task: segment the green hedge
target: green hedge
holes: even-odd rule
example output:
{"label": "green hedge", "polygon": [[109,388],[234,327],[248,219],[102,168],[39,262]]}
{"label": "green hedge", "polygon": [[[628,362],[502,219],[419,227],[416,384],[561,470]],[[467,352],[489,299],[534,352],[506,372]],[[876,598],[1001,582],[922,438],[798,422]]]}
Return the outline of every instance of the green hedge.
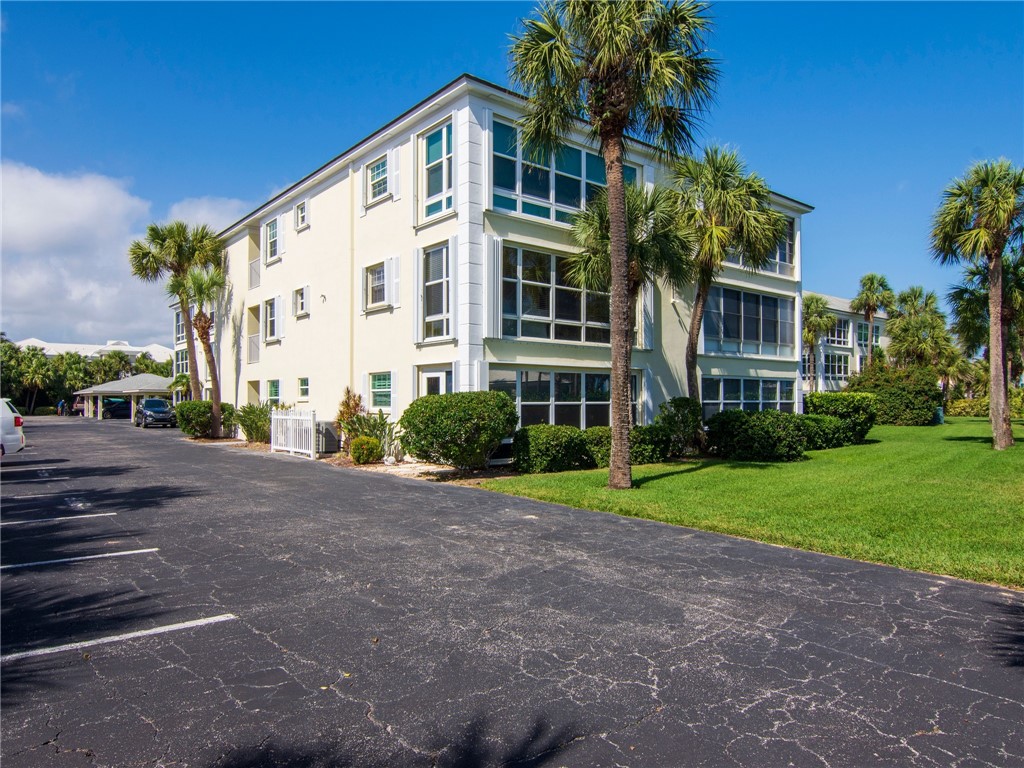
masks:
{"label": "green hedge", "polygon": [[673,440],[673,436],[671,432],[659,424],[636,426],[630,431],[629,439],[630,447],[630,465],[639,465],[665,462],[669,457]]}
{"label": "green hedge", "polygon": [[41,406],[34,409],[32,416],[52,416],[57,414],[57,410],[56,407],[50,406]]}
{"label": "green hedge", "polygon": [[[989,417],[989,396],[983,396],[978,398],[950,400],[945,407],[945,416]],[[1009,392],[1009,404],[1012,418],[1024,418],[1024,389],[1012,388]]]}
{"label": "green hedge", "polygon": [[714,415],[708,421],[708,447],[711,454],[724,458],[745,461],[795,461],[801,459],[807,446],[805,429],[800,415],[770,410],[749,413],[739,410],[727,410]]}
{"label": "green hedge", "polygon": [[611,428],[606,426],[594,426],[582,431],[588,452],[596,467],[601,468],[607,468],[610,463],[611,439]]}
{"label": "green hedge", "polygon": [[485,466],[488,458],[500,444],[503,438],[514,432],[518,419],[514,402],[503,392],[486,391],[454,393],[421,397],[409,405],[398,422],[404,431],[399,439],[404,450],[418,459],[461,468],[480,468]]}
{"label": "green hedge", "polygon": [[516,431],[512,444],[513,466],[517,471],[525,473],[536,473],[557,472],[593,468],[596,464],[591,457],[582,431],[575,426],[540,424],[527,426]]}
{"label": "green hedge", "polygon": [[655,420],[656,424],[668,431],[670,438],[670,456],[680,457],[694,452],[699,446],[703,436],[702,413],[699,402],[688,397],[675,397],[661,404],[659,414]]}
{"label": "green hedge", "polygon": [[821,450],[841,447],[854,443],[850,422],[835,416],[823,414],[806,414],[801,417],[806,437],[807,450]]}
{"label": "green hedge", "polygon": [[384,454],[380,441],[376,438],[368,436],[360,436],[353,439],[350,444],[350,454],[352,459],[355,464],[360,465],[382,461]]}
{"label": "green hedge", "polygon": [[886,425],[909,426],[926,426],[934,423],[937,408],[942,405],[942,394],[938,384],[939,377],[933,369],[925,367],[913,367],[904,369],[876,366],[850,377],[847,392],[867,392],[876,395],[877,414],[876,423]]}
{"label": "green hedge", "polygon": [[[183,433],[191,437],[204,438],[210,437],[212,422],[212,401],[183,401],[177,404],[175,411],[178,424]],[[237,418],[236,411],[233,405],[221,402],[222,422],[222,436],[227,437],[233,437],[237,428]]]}
{"label": "green hedge", "polygon": [[876,421],[878,405],[876,395],[868,392],[822,392],[806,394],[804,401],[804,413],[812,415],[824,415],[837,417],[848,423],[852,443],[863,443],[869,431]]}

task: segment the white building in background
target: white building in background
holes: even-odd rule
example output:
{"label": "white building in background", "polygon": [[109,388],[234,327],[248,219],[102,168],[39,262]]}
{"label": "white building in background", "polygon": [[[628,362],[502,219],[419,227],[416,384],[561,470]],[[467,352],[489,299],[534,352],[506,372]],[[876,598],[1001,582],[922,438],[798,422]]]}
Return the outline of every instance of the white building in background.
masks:
{"label": "white building in background", "polygon": [[[319,420],[332,420],[346,386],[361,394],[367,406],[396,418],[417,396],[453,391],[502,390],[514,398],[523,425],[545,422],[584,427],[609,423],[609,295],[574,288],[564,281],[563,256],[572,252],[569,219],[605,182],[603,162],[581,129],[544,164],[529,162],[514,123],[523,114],[524,99],[505,89],[465,74],[224,230],[230,288],[216,321],[223,399],[238,405],[267,399],[316,410]],[[773,203],[790,218],[789,234],[769,268],[755,273],[731,263],[725,267],[708,303],[700,347],[701,388],[707,413],[728,407],[797,409],[800,402],[801,217],[812,207],[776,194]],[[653,284],[643,291],[632,361],[637,422],[648,423],[664,400],[686,393],[685,348],[692,298]],[[626,167],[627,182],[648,185],[662,179],[664,170],[647,146],[630,144]],[[184,355],[183,331],[175,355]]]}
{"label": "white building in background", "polygon": [[875,346],[887,350],[890,339],[886,332],[887,315],[882,309],[877,312],[870,329],[865,321],[863,313],[853,311],[850,307],[850,300],[817,293],[827,300],[829,310],[837,317],[835,324],[822,340],[816,351],[816,363],[814,367],[816,386],[812,386],[810,375],[811,368],[807,348],[803,350],[802,368],[803,372],[803,386],[805,391],[838,391],[845,388],[850,375],[862,371],[867,363],[869,346]]}
{"label": "white building in background", "polygon": [[14,343],[22,349],[32,346],[40,348],[46,357],[51,358],[64,353],[77,353],[88,359],[98,359],[114,351],[124,352],[132,362],[142,353],[148,353],[155,362],[162,363],[172,358],[173,350],[160,344],[152,344],[141,346],[131,345],[128,341],[116,340],[109,340],[104,344],[68,343],[43,341],[37,338],[28,338]]}

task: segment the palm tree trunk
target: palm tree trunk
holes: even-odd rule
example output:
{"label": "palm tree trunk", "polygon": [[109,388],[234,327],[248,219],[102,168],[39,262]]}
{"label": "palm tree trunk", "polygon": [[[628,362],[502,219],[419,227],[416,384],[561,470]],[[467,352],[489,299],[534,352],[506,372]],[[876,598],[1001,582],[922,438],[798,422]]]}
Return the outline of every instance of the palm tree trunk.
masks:
{"label": "palm tree trunk", "polygon": [[692,311],[686,349],[686,371],[688,396],[700,405],[701,403],[697,363],[699,337],[710,285],[704,281],[698,283],[695,297],[694,306]]}
{"label": "palm tree trunk", "polygon": [[222,423],[221,398],[219,376],[217,371],[216,362],[210,341],[208,330],[200,336],[211,380],[212,404],[211,437],[219,439],[222,435]]}
{"label": "palm tree trunk", "polygon": [[993,432],[993,449],[1003,450],[1013,445],[1012,429],[1010,421],[1005,363],[1005,351],[1003,341],[1002,304],[1003,294],[1002,255],[998,252],[988,259],[989,292],[990,358],[990,421]]}
{"label": "palm tree trunk", "polygon": [[631,329],[628,292],[629,270],[626,233],[625,192],[623,172],[623,143],[621,134],[604,137],[603,146],[607,180],[610,239],[611,274],[610,318],[611,322],[611,428],[612,436],[609,469],[609,489],[627,489],[632,487],[632,481],[629,449],[631,370]]}
{"label": "palm tree trunk", "polygon": [[865,312],[865,319],[867,326],[867,333],[868,337],[867,344],[868,348],[867,361],[867,368],[871,367],[873,362],[874,348],[874,337],[873,330],[874,312],[869,310]]}
{"label": "palm tree trunk", "polygon": [[197,357],[191,313],[191,306],[186,297],[179,295],[179,304],[181,308],[184,326],[192,399],[196,401],[202,400],[202,391],[198,373]]}

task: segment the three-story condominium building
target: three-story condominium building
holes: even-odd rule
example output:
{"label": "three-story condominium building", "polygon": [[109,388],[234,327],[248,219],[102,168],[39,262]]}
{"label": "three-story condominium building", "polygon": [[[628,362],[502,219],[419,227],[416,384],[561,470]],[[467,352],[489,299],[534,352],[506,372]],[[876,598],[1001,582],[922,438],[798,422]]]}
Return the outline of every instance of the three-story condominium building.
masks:
{"label": "three-story condominium building", "polygon": [[[861,372],[867,364],[869,347],[888,348],[890,339],[886,331],[888,316],[884,310],[879,309],[870,328],[865,321],[864,314],[852,310],[849,299],[819,294],[826,299],[829,311],[836,317],[836,322],[813,351],[815,362],[813,368],[808,357],[811,351],[803,348],[802,370],[804,391],[839,391],[845,388],[851,374]],[[813,374],[815,381],[810,380]]]}
{"label": "three-story condominium building", "polygon": [[[605,183],[604,164],[581,125],[560,150],[540,162],[525,151],[515,121],[523,115],[524,99],[505,89],[465,74],[224,230],[230,287],[216,320],[224,400],[240,405],[267,399],[315,409],[320,419],[332,419],[346,386],[363,395],[366,406],[397,417],[417,396],[454,391],[501,390],[513,397],[523,425],[556,422],[584,427],[609,423],[609,294],[575,288],[565,278],[565,256],[572,252],[569,220]],[[800,391],[801,218],[811,207],[776,194],[773,203],[789,217],[788,233],[769,269],[753,272],[734,262],[726,265],[708,300],[698,362],[706,413],[729,407],[796,409]],[[636,421],[650,422],[660,402],[686,392],[684,351],[693,295],[678,296],[659,284],[645,287],[636,318],[633,385]],[[626,173],[628,183],[650,185],[665,174],[649,146],[629,144]]]}

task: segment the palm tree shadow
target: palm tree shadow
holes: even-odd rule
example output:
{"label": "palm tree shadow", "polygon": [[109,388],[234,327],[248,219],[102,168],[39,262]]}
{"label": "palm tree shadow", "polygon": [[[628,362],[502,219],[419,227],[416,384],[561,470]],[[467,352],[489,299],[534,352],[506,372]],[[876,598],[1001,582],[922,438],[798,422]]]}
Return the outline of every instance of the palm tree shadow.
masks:
{"label": "palm tree shadow", "polygon": [[677,468],[651,475],[647,475],[639,478],[634,478],[634,487],[639,488],[649,483],[667,478],[679,476],[699,471],[703,469],[707,466],[708,462],[703,460],[681,465]]}
{"label": "palm tree shadow", "polygon": [[969,443],[982,444],[991,446],[992,440],[991,436],[947,436],[942,438],[945,441]]}
{"label": "palm tree shadow", "polygon": [[996,620],[998,624],[991,641],[991,648],[995,655],[1001,658],[1005,666],[1024,669],[1024,603],[1016,602],[1011,604],[992,603],[993,607],[1001,614]]}

